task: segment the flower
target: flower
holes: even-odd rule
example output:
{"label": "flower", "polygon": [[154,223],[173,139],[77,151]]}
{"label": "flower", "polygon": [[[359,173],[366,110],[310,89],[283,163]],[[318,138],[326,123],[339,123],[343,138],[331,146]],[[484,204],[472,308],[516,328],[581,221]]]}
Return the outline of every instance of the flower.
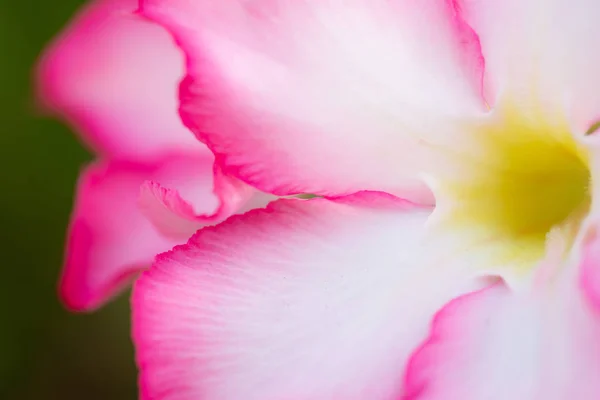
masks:
{"label": "flower", "polygon": [[98,156],[98,160],[85,168],[79,179],[75,207],[69,229],[64,270],[60,285],[60,294],[67,307],[73,310],[84,311],[95,309],[117,293],[140,269],[149,267],[155,254],[165,251],[185,239],[200,226],[215,223],[238,210],[252,195],[250,188],[222,174],[217,167],[213,177],[213,155],[182,124],[177,113],[177,86],[184,69],[182,55],[164,30],[133,14],[137,3],[132,0],[100,0],[90,4],[76,16],[70,27],[51,44],[42,57],[37,71],[39,96],[44,107],[68,121],[88,147]]}
{"label": "flower", "polygon": [[302,399],[387,400],[472,400],[600,399],[600,342],[597,218],[598,145],[594,135],[600,111],[600,92],[597,77],[600,3],[592,1],[480,0],[243,0],[141,0],[141,13],[170,30],[187,56],[187,74],[180,92],[182,118],[195,134],[213,150],[223,170],[277,196],[309,191],[326,197],[309,200],[283,199],[199,231],[188,243],[160,256],[136,283],[133,298],[134,330],[143,399],[262,400]]}

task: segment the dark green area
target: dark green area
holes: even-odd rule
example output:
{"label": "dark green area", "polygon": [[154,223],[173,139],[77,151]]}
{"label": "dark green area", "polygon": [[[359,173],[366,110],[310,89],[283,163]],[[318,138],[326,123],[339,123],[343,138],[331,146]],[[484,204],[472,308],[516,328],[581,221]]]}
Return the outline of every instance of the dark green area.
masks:
{"label": "dark green area", "polygon": [[0,239],[2,266],[2,279],[0,285],[0,400],[136,399],[136,374],[129,334],[129,309],[127,295],[93,315],[75,315],[63,310],[56,297],[56,282],[62,261],[64,236],[72,201],[73,189],[79,169],[91,158],[71,132],[59,122],[36,115],[31,86],[32,67],[42,48],[65,23],[81,4],[81,0],[41,1],[16,1],[0,0],[0,171]]}

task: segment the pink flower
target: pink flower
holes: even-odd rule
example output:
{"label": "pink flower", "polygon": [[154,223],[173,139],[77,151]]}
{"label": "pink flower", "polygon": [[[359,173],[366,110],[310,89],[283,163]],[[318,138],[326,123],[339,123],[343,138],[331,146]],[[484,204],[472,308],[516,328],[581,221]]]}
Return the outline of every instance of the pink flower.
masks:
{"label": "pink flower", "polygon": [[[282,195],[305,192],[329,196],[306,201],[286,198],[198,232],[189,242],[161,256],[137,282],[134,294],[134,330],[143,399],[168,400],[509,400],[595,400],[600,398],[600,339],[596,181],[599,173],[594,123],[599,120],[600,2],[589,0],[487,0],[142,0],[142,13],[170,30],[187,55],[187,76],[181,88],[181,112],[187,126],[214,151],[224,169],[263,190]],[[426,184],[434,194],[435,208],[396,198],[427,199]]]}
{"label": "pink flower", "polygon": [[60,295],[68,308],[81,311],[94,309],[114,295],[141,269],[149,266],[155,254],[165,251],[187,239],[200,226],[217,222],[237,210],[252,193],[246,185],[225,176],[216,168],[213,177],[213,156],[182,124],[177,113],[177,86],[184,70],[184,59],[166,31],[133,14],[137,3],[133,0],[100,0],[89,5],[76,16],[71,26],[53,42],[43,56],[38,69],[39,93],[44,106],[52,112],[61,116],[80,134],[83,141],[99,158],[84,170],[79,180],[74,210],[69,230],[64,270],[60,285]]}

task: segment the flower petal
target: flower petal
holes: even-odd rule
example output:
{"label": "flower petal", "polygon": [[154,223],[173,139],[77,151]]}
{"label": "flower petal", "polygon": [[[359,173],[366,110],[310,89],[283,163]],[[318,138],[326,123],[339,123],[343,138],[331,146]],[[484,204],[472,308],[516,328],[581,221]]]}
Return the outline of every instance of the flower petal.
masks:
{"label": "flower petal", "polygon": [[197,181],[187,181],[187,191],[198,189],[195,194],[190,194],[190,198],[194,200],[193,204],[181,197],[180,190],[164,186],[157,182],[147,181],[142,185],[139,203],[141,210],[160,232],[167,236],[182,240],[186,240],[201,227],[218,223],[235,213],[242,213],[251,209],[264,206],[276,197],[258,192],[249,186],[234,178],[224,175],[219,168],[215,168],[214,187],[214,192],[221,200],[219,207],[213,212],[206,214],[202,211],[206,209],[207,196],[212,197],[212,193],[199,185]]}
{"label": "flower petal", "polygon": [[493,1],[475,0],[461,0],[463,16],[479,36],[486,63],[486,75],[485,80],[490,104],[500,103],[502,97],[508,97],[520,107],[529,108],[533,115],[539,112],[539,105],[543,106],[548,116],[569,118],[576,132],[583,135],[600,118],[600,93],[597,89],[598,83],[597,66],[600,62],[600,53],[596,50],[600,44],[600,31],[596,28],[600,10],[600,3],[594,0],[534,0],[530,1],[512,0]]}
{"label": "flower petal", "polygon": [[[580,277],[580,285],[589,302],[600,312],[600,237],[598,234],[598,229],[600,225],[597,220],[591,224],[583,243],[582,263]],[[595,214],[597,219],[597,214]]]}
{"label": "flower petal", "polygon": [[201,188],[204,179],[205,203],[205,212],[210,213],[218,207],[218,201],[212,193],[212,159],[179,156],[172,159],[163,159],[153,164],[143,164],[124,162],[98,163],[87,168],[80,178],[73,215],[68,236],[65,265],[60,285],[60,294],[66,306],[73,310],[80,311],[92,310],[101,305],[120,290],[136,272],[150,265],[155,255],[182,241],[163,237],[151,224],[138,209],[137,200],[141,184],[147,179],[157,179],[175,185],[179,182],[192,181]]}
{"label": "flower petal", "polygon": [[177,113],[177,88],[184,71],[183,58],[167,32],[132,13],[136,9],[137,0],[99,0],[92,3],[79,13],[69,27],[52,43],[43,56],[38,67],[38,92],[44,106],[53,112],[61,115],[70,123],[92,149],[104,156],[134,159],[140,159],[175,150],[190,149],[208,152],[182,124]]}
{"label": "flower petal", "polygon": [[232,217],[218,226],[203,229],[185,245],[158,257],[153,267],[136,282],[133,298],[134,330],[143,399],[279,400],[284,399],[394,399],[401,389],[400,377],[410,351],[424,337],[432,314],[457,293],[462,293],[474,283],[449,266],[446,255],[424,244],[425,222],[430,212],[388,195],[363,192],[356,195],[334,201],[321,198],[309,200],[283,199],[270,204],[267,208]]}
{"label": "flower petal", "polygon": [[407,374],[407,392],[403,400],[507,400],[562,400],[566,399],[593,400],[600,398],[600,326],[600,320],[577,286],[571,270],[562,272],[534,290],[522,293],[510,291],[504,284],[498,284],[478,293],[465,296],[449,304],[435,318],[430,337],[411,359]]}
{"label": "flower petal", "polygon": [[227,169],[262,190],[280,195],[303,193],[338,195],[365,189],[401,193],[405,197],[422,197],[427,190],[418,178],[420,155],[419,134],[451,129],[453,117],[479,113],[483,107],[480,89],[482,62],[476,37],[458,17],[452,1],[442,0],[411,1],[355,0],[350,2],[265,0],[215,2],[207,0],[191,1],[142,0],[142,13],[169,28],[188,56],[188,75],[181,87],[181,112],[185,123],[216,153]]}

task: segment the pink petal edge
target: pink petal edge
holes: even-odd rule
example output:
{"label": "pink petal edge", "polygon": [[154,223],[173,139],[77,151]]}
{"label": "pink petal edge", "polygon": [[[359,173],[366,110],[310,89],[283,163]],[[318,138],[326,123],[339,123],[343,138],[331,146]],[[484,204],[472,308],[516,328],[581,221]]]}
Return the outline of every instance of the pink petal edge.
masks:
{"label": "pink petal edge", "polygon": [[138,271],[150,265],[155,254],[168,249],[178,243],[162,237],[136,208],[135,200],[141,183],[145,177],[152,176],[156,170],[156,166],[119,161],[121,162],[97,162],[87,167],[80,175],[77,190],[74,207],[68,231],[63,271],[59,283],[59,297],[67,308],[73,311],[93,311],[120,292]]}
{"label": "pink petal edge", "polygon": [[86,5],[75,15],[66,28],[45,49],[38,62],[35,72],[37,97],[41,109],[64,119],[76,132],[85,144],[97,154],[111,158],[143,160],[168,152],[187,151],[209,152],[182,124],[177,113],[177,86],[184,72],[183,57],[167,32],[162,28],[134,14],[137,4],[137,0],[95,0]]}
{"label": "pink petal edge", "polygon": [[139,205],[141,210],[146,216],[163,235],[179,239],[185,240],[202,227],[215,224],[236,213],[255,193],[254,189],[238,180],[224,175],[216,165],[214,171],[213,192],[219,200],[218,208],[210,213],[204,213],[188,201],[181,197],[180,192],[176,189],[165,187],[158,182],[152,181],[147,181],[143,183],[140,190]]}
{"label": "pink petal edge", "polygon": [[[136,281],[132,298],[133,316],[133,337],[137,350],[136,358],[140,371],[141,398],[166,400],[201,399],[332,399],[392,398],[402,387],[401,376],[409,356],[427,333],[427,326],[437,310],[458,295],[481,288],[480,278],[470,269],[456,269],[444,254],[445,249],[422,240],[431,208],[418,206],[389,194],[377,192],[362,192],[334,200],[322,198],[308,200],[280,199],[259,210],[232,217],[218,225],[202,229],[187,243],[157,257],[155,263]],[[420,306],[417,313],[414,307],[416,300]]]}
{"label": "pink petal edge", "polygon": [[542,264],[538,272],[542,274],[541,280],[534,280],[531,287],[524,290],[509,289],[505,284],[494,284],[483,290],[457,299],[446,306],[434,317],[429,336],[410,358],[405,376],[406,393],[401,400],[478,400],[484,398],[490,400],[562,400],[566,399],[593,400],[600,398],[600,327],[596,298],[590,299],[589,288],[597,285],[597,281],[582,282],[586,277],[584,270],[589,267],[585,246],[574,245],[570,258],[554,257],[554,262],[562,265],[549,276],[547,272],[548,266]]}
{"label": "pink petal edge", "polygon": [[399,400],[419,400],[421,396],[427,388],[427,375],[421,366],[425,366],[431,362],[428,351],[430,347],[435,346],[438,342],[442,341],[447,333],[445,329],[445,325],[446,321],[469,305],[472,301],[476,301],[479,295],[503,284],[501,283],[496,283],[480,290],[465,294],[454,299],[449,302],[434,315],[430,327],[430,332],[426,340],[416,348],[407,363],[407,368],[404,377],[404,392]]}
{"label": "pink petal edge", "polygon": [[229,202],[236,194],[219,192],[220,199],[212,192],[212,158],[190,154],[173,154],[147,163],[140,163],[128,161],[101,161],[88,166],[80,176],[67,240],[64,269],[59,285],[59,293],[62,300],[69,309],[76,311],[90,311],[97,308],[119,292],[136,272],[149,266],[156,255],[173,247],[188,237],[167,237],[160,233],[141,211],[138,205],[140,186],[145,181],[152,179],[172,185],[176,188],[194,187],[199,198],[194,198],[196,208],[210,215],[219,206],[233,213],[236,207]]}
{"label": "pink petal edge", "polygon": [[[168,12],[161,8],[160,1],[140,0],[138,13],[166,28],[186,54],[186,76],[181,82],[179,91],[180,103],[179,111],[183,122],[215,153],[216,161],[224,171],[263,191],[282,196],[304,193],[313,193],[331,197],[342,196],[363,190],[386,191],[420,204],[433,204],[433,196],[426,185],[416,176],[398,178],[403,182],[398,185],[398,179],[395,180],[397,186],[365,181],[349,181],[347,176],[335,176],[325,183],[321,184],[318,179],[312,179],[308,182],[304,182],[300,179],[281,180],[271,178],[275,170],[281,176],[282,164],[286,175],[295,175],[298,164],[288,163],[285,155],[279,162],[263,166],[253,161],[240,161],[243,155],[260,152],[263,145],[258,141],[251,138],[247,140],[234,140],[226,135],[219,136],[222,132],[213,135],[198,126],[198,122],[185,106],[196,97],[192,88],[195,81],[194,69],[199,62],[193,55],[198,51],[192,47],[192,41],[186,40],[192,29],[179,21]],[[483,99],[483,71],[485,62],[480,50],[479,38],[462,17],[459,2],[455,0],[443,0],[457,36],[457,42],[471,74],[475,74],[481,103],[486,103]],[[250,143],[254,146],[253,150],[242,152],[227,147],[234,143],[246,143],[234,146],[244,146]],[[329,174],[318,168],[300,168],[305,173]],[[260,8],[267,4],[276,7],[277,2],[258,1],[250,7]],[[380,171],[378,180],[387,180],[382,176],[389,174],[390,168]],[[169,8],[174,9],[179,6],[173,3]],[[410,150],[404,157],[411,157]],[[328,147],[317,145],[310,148]],[[293,132],[285,132],[289,137]],[[319,165],[324,162],[319,162],[311,165]],[[305,132],[309,137],[311,132]],[[289,152],[296,152],[295,148]],[[207,76],[213,73],[208,71]],[[302,141],[295,145],[301,145]]]}

